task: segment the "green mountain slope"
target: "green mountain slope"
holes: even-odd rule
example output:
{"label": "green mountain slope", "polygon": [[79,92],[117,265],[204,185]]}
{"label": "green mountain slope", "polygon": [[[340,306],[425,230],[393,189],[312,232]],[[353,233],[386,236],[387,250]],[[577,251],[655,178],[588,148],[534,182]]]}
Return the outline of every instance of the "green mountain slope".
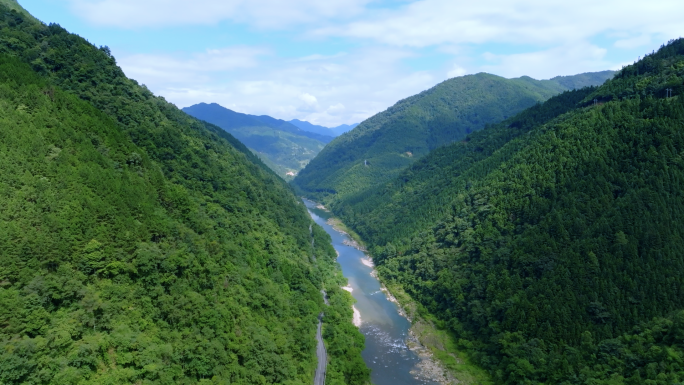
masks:
{"label": "green mountain slope", "polygon": [[563,85],[551,80],[539,81],[526,77],[507,79],[489,74],[482,73],[448,80],[428,90],[399,102],[387,110],[370,118],[351,131],[338,137],[323,149],[292,182],[305,194],[327,203],[332,203],[396,177],[400,171],[430,151],[447,144],[460,140],[468,134],[481,129],[487,124],[498,122],[515,114],[566,89]]}
{"label": "green mountain slope", "polygon": [[0,0],[0,5],[1,5],[5,7],[9,10],[13,10],[22,15],[23,17],[28,19],[33,22],[37,22],[39,21],[35,18],[20,5],[17,0]]}
{"label": "green mountain slope", "polygon": [[182,109],[186,113],[197,118],[219,126],[233,135],[259,156],[282,177],[289,180],[313,158],[317,155],[324,146],[333,139],[332,137],[305,131],[285,121],[266,116],[257,116],[238,113],[214,103],[210,104],[201,103]]}
{"label": "green mountain slope", "polygon": [[611,70],[589,73],[585,73],[569,76],[557,76],[548,80],[561,85],[563,87],[568,90],[579,89],[603,84],[607,80],[612,78],[616,72]]}
{"label": "green mountain slope", "polygon": [[518,384],[670,384],[684,381],[682,333],[684,301],[684,253],[684,97],[684,39],[678,39],[623,70],[601,87],[564,93],[523,112],[513,118],[468,136],[464,141],[434,151],[392,181],[362,196],[336,207],[343,220],[369,241],[380,275],[389,282],[400,285],[454,333],[462,346],[501,383]]}
{"label": "green mountain slope", "polygon": [[106,47],[99,49],[56,25],[45,26],[0,4],[0,194],[0,384],[203,383],[311,383],[315,366],[315,333],[318,314],[324,307],[319,291],[324,285],[335,298],[326,308],[326,340],[330,347],[329,377],[338,383],[366,383],[369,374],[360,356],[364,339],[351,323],[351,298],[340,288],[334,253],[322,229],[314,227],[304,208],[286,184],[262,164],[244,145],[220,128],[194,119],[125,77]]}
{"label": "green mountain slope", "polygon": [[396,245],[411,239],[418,234],[431,229],[433,224],[448,213],[456,191],[465,189],[479,171],[493,168],[510,157],[513,151],[501,152],[500,148],[534,128],[577,107],[579,103],[596,89],[586,88],[580,90],[568,91],[553,97],[543,104],[538,104],[502,122],[469,135],[464,141],[436,149],[427,156],[417,161],[400,173],[398,177],[384,184],[350,196],[332,205],[332,209],[365,240],[377,245],[392,243]]}

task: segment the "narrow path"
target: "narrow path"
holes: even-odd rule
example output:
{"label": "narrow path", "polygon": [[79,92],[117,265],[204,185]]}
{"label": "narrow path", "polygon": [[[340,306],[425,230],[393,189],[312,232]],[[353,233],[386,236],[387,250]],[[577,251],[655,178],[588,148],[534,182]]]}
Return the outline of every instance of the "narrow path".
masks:
{"label": "narrow path", "polygon": [[[314,385],[324,385],[325,381],[326,370],[327,364],[327,355],[324,344],[322,336],[322,318],[325,313],[321,312],[318,318],[317,337],[317,354],[318,364],[315,375],[314,381]],[[325,290],[321,290],[325,304],[329,305],[327,294]]]}
{"label": "narrow path", "polygon": [[314,385],[324,385],[325,381],[327,361],[327,355],[322,337],[322,321],[323,313],[319,313],[319,318],[316,337],[318,342],[317,345],[317,354],[318,364],[315,375],[314,380]]}
{"label": "narrow path", "polygon": [[[322,336],[322,319],[325,313],[321,312],[318,317],[317,334],[316,333],[317,345],[317,349],[316,351],[318,364],[315,372],[314,381],[314,385],[325,385],[327,362],[327,354]],[[316,259],[314,253],[313,255],[314,245],[314,238],[312,232],[312,225],[310,225],[309,229],[312,240],[311,239],[312,253],[312,257],[315,262]],[[328,297],[325,290],[321,290],[325,305],[329,305]]]}

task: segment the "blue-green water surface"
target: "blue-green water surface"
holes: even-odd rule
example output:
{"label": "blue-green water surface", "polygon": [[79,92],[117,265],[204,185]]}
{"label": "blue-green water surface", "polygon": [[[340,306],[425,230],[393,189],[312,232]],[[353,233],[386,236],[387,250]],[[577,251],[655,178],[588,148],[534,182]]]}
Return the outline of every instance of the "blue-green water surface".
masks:
{"label": "blue-green water surface", "polygon": [[391,302],[381,290],[380,282],[370,274],[374,269],[361,261],[368,258],[363,252],[342,243],[349,237],[336,231],[326,223],[331,214],[316,208],[316,203],[305,200],[306,205],[314,221],[325,229],[332,238],[332,244],[339,254],[338,260],[344,275],[348,280],[353,296],[356,300],[355,308],[359,311],[361,318],[360,330],[365,337],[365,350],[361,353],[368,367],[372,370],[371,377],[374,385],[390,385],[437,384],[418,378],[410,373],[420,361],[417,355],[407,348],[406,341],[411,324],[408,320],[399,314],[399,310],[396,304]]}

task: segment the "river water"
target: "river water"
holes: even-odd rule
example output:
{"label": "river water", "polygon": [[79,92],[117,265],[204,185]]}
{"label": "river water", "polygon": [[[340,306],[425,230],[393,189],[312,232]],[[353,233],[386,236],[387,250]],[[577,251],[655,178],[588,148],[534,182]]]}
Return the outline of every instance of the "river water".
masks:
{"label": "river water", "polygon": [[326,221],[331,216],[328,212],[316,208],[316,203],[304,200],[314,221],[325,229],[332,238],[332,244],[339,254],[338,260],[344,275],[348,280],[352,295],[357,301],[355,305],[357,322],[360,315],[359,329],[365,337],[365,349],[362,353],[363,359],[372,371],[371,378],[374,385],[406,385],[423,384],[436,385],[438,383],[419,378],[410,373],[415,370],[420,358],[406,346],[406,341],[411,323],[400,314],[397,305],[389,300],[381,290],[380,282],[371,275],[373,268],[367,265],[369,261],[364,253],[342,243],[349,237],[334,230]]}

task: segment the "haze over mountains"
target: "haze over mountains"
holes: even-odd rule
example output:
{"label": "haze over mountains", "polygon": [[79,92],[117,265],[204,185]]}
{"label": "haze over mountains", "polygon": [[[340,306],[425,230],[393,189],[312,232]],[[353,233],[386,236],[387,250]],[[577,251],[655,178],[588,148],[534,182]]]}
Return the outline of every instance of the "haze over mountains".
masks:
{"label": "haze over mountains", "polygon": [[200,103],[183,109],[183,111],[197,118],[219,126],[236,137],[259,156],[270,167],[283,178],[289,180],[316,156],[320,150],[336,136],[354,126],[343,125],[333,128],[328,128],[297,120],[288,122],[265,115],[258,116],[240,113],[231,110],[214,103],[210,104]]}
{"label": "haze over mountains", "polygon": [[326,127],[312,124],[308,122],[296,119],[289,121],[294,125],[304,130],[324,135],[328,135],[336,137],[358,126],[358,123],[353,124],[349,125],[348,124],[344,124],[334,127]]}

